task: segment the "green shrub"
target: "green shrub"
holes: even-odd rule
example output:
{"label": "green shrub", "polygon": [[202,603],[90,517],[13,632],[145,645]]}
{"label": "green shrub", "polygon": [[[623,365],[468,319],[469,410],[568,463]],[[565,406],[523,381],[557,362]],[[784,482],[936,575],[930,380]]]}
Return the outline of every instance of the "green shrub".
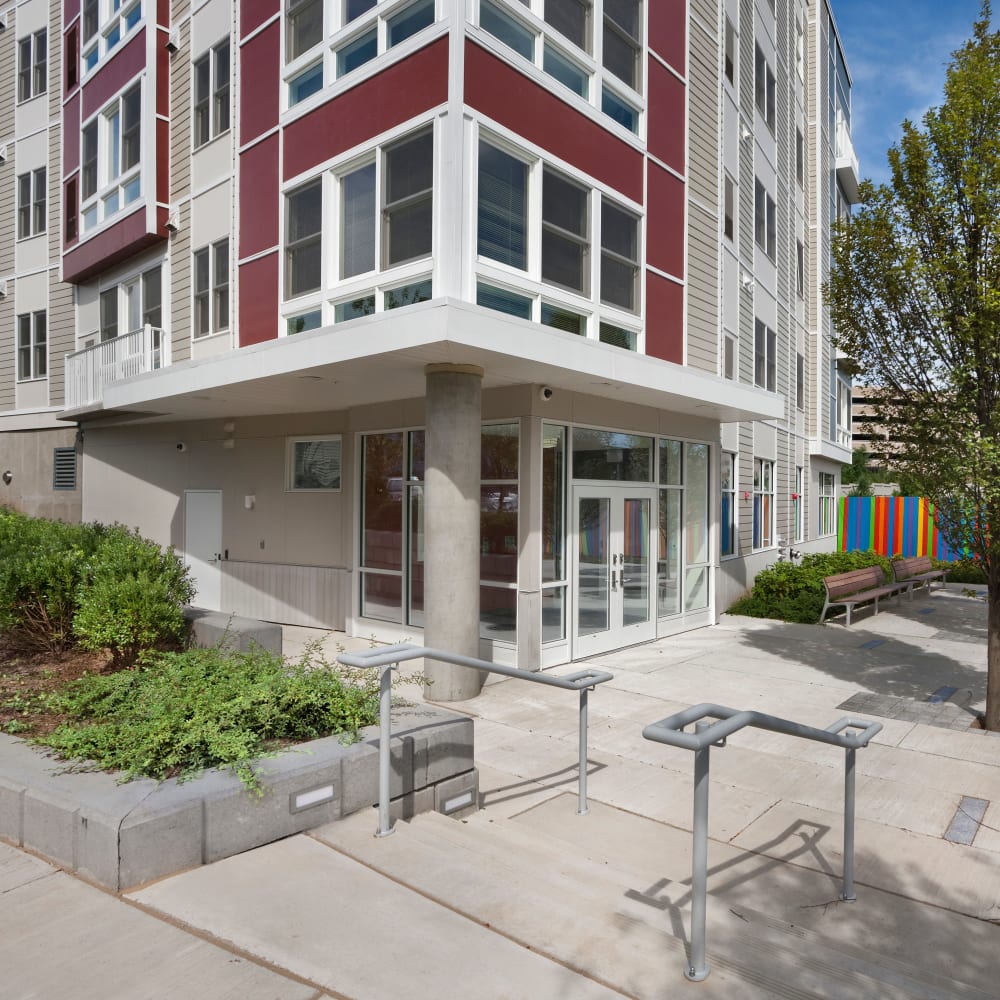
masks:
{"label": "green shrub", "polygon": [[107,648],[112,652],[114,666],[131,665],[142,651],[180,641],[186,629],[181,607],[192,598],[194,590],[189,571],[172,549],[164,550],[155,543],[120,525],[109,528],[88,562],[85,579],[79,588],[77,609],[73,618],[73,630],[81,647],[93,650]]}
{"label": "green shrub", "polygon": [[881,566],[889,579],[891,577],[889,559],[870,551],[815,553],[804,556],[799,564],[778,562],[758,573],[751,591],[728,609],[732,614],[804,623],[817,623],[824,605],[825,593],[822,581],[827,576],[875,565]]}
{"label": "green shrub", "polygon": [[947,581],[957,583],[985,585],[988,581],[981,563],[971,558],[967,558],[950,562],[939,560],[931,560],[936,569],[943,569],[947,571]]}
{"label": "green shrub", "polygon": [[61,653],[73,642],[72,625],[79,588],[86,574],[86,566],[106,530],[97,524],[71,524],[30,517],[10,510],[0,509],[0,607],[0,630],[9,632],[25,648]]}
{"label": "green shrub", "polygon": [[74,720],[39,740],[65,759],[92,761],[100,768],[122,771],[124,781],[139,776],[188,778],[209,767],[230,767],[250,789],[261,791],[252,764],[282,741],[300,741],[337,733],[357,734],[357,730],[378,720],[378,674],[367,672],[359,683],[354,673],[338,671],[310,651],[295,665],[286,665],[281,657],[258,648],[243,653],[216,648],[150,654],[135,670],[83,677],[53,697],[54,706]]}

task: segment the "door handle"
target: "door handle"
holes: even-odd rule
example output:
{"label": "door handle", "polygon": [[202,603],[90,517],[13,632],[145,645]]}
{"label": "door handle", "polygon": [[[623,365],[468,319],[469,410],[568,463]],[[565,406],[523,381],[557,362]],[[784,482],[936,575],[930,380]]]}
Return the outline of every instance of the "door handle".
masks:
{"label": "door handle", "polygon": [[611,591],[617,591],[616,576],[616,571],[612,569],[611,576]]}

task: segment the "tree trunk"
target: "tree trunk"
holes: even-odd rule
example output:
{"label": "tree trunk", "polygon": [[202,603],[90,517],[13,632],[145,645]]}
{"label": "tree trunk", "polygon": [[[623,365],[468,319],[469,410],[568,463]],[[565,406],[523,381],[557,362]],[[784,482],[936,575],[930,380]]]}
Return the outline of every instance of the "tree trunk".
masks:
{"label": "tree trunk", "polygon": [[988,602],[987,685],[985,725],[986,730],[1000,731],[1000,566],[991,565],[988,578]]}

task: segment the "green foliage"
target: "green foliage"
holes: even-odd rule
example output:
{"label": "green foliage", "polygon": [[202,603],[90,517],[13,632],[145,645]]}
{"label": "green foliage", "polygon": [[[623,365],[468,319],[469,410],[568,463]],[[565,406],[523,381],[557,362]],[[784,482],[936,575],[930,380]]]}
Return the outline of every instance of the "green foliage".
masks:
{"label": "green foliage", "polygon": [[872,458],[866,448],[860,448],[853,451],[851,464],[842,466],[841,480],[845,485],[854,484],[852,495],[858,497],[873,496],[872,488],[873,478],[867,467]]}
{"label": "green foliage", "polygon": [[800,563],[778,562],[758,573],[751,591],[728,609],[731,614],[803,623],[818,623],[826,594],[822,582],[824,577],[876,565],[881,566],[889,579],[891,576],[889,560],[873,551],[815,553],[804,556]]}
{"label": "green foliage", "polygon": [[92,650],[111,649],[115,665],[131,665],[142,651],[180,640],[186,629],[181,607],[192,598],[194,590],[188,570],[173,550],[162,550],[158,545],[117,524],[108,530],[87,566],[87,577],[78,594],[78,606],[73,619],[73,629],[81,647]]}
{"label": "green foliage", "polygon": [[73,642],[72,623],[79,588],[85,576],[88,561],[96,550],[106,530],[97,524],[77,525],[29,517],[7,509],[0,509],[0,612],[0,630],[8,632],[25,648],[60,654]]}
{"label": "green foliage", "polygon": [[947,571],[947,582],[985,585],[988,581],[982,565],[974,559],[962,559],[951,562],[940,560],[931,560],[936,569],[943,569]]}
{"label": "green foliage", "polygon": [[250,790],[261,791],[253,764],[285,741],[301,741],[338,733],[357,734],[358,729],[378,721],[378,682],[376,673],[357,674],[333,668],[310,649],[297,664],[287,665],[281,657],[256,647],[245,653],[214,648],[150,654],[135,670],[83,677],[53,697],[54,706],[74,720],[39,740],[64,759],[94,762],[98,768],[121,771],[125,781],[138,776],[190,778],[210,767],[230,767]]}

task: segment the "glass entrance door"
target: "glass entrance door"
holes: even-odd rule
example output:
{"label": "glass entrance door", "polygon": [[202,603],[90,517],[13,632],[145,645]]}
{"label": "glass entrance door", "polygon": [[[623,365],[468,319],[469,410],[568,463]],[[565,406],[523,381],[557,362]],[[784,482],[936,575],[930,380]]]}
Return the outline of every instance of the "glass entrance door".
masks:
{"label": "glass entrance door", "polygon": [[573,659],[653,639],[656,633],[656,617],[652,555],[656,491],[651,489],[608,485],[574,488],[574,531],[576,542],[576,564],[574,574],[574,622]]}

